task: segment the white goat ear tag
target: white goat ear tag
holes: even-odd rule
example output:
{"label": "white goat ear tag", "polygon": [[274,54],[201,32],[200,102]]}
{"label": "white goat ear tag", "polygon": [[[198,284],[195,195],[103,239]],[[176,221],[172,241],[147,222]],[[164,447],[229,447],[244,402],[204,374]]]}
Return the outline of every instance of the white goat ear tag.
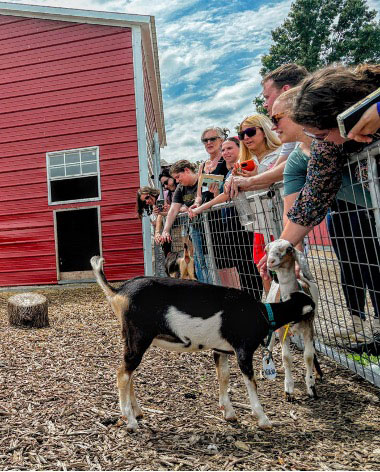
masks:
{"label": "white goat ear tag", "polygon": [[276,377],[276,371],[274,363],[272,357],[268,355],[264,355],[263,360],[263,373],[264,377],[270,380],[274,380]]}

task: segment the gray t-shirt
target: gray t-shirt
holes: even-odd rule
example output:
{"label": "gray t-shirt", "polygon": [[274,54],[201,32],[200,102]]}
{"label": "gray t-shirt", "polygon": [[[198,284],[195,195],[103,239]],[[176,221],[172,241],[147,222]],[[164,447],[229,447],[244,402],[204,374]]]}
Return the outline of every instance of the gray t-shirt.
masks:
{"label": "gray t-shirt", "polygon": [[179,203],[188,207],[190,207],[194,202],[197,195],[198,184],[198,180],[193,186],[188,186],[178,185],[174,193],[173,198],[173,203]]}

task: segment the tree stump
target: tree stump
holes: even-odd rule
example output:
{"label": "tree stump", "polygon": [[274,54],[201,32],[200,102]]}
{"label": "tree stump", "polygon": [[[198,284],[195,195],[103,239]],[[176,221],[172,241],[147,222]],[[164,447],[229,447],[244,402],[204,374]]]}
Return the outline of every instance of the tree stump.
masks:
{"label": "tree stump", "polygon": [[48,311],[48,302],[45,296],[37,293],[27,292],[11,296],[8,300],[8,316],[10,325],[19,327],[38,328],[47,327],[49,326]]}

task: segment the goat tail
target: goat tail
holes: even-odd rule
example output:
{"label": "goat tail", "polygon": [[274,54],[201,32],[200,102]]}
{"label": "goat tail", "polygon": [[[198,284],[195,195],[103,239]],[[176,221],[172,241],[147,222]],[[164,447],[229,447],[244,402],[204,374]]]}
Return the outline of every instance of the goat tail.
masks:
{"label": "goat tail", "polygon": [[91,266],[92,266],[95,277],[98,284],[102,289],[106,296],[109,298],[113,297],[117,292],[109,283],[106,278],[104,274],[103,268],[104,260],[101,256],[93,256],[90,261]]}

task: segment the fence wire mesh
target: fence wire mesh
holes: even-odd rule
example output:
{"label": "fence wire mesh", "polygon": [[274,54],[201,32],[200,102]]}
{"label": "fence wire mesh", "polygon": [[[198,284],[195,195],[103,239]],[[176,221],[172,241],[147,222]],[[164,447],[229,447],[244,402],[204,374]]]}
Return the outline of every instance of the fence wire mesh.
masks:
{"label": "fence wire mesh", "polygon": [[[320,306],[315,321],[315,348],[320,352],[380,387],[380,327],[379,323],[380,303],[380,200],[379,171],[380,141],[353,157],[345,167],[342,188],[333,203],[325,220],[311,231],[305,241],[305,251],[310,268],[318,284],[320,295]],[[265,245],[270,241],[279,237],[283,228],[283,213],[282,182],[267,191],[246,193],[254,215],[254,223],[245,226],[241,224],[235,206],[232,202],[214,207],[190,221],[186,213],[178,216],[171,232],[173,240],[173,251],[182,251],[184,238],[189,235],[193,243],[195,268],[198,281],[233,287],[249,292],[259,299],[265,299],[265,288],[256,266],[263,254]],[[162,258],[160,264],[156,264],[156,274],[162,276]]]}

